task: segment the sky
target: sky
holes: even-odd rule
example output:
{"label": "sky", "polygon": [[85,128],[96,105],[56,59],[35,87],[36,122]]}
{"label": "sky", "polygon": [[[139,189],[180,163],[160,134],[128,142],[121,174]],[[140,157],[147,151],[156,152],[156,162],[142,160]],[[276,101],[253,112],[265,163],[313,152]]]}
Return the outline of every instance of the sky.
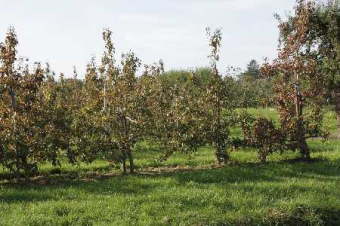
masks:
{"label": "sky", "polygon": [[57,0],[53,1],[41,0],[0,0],[0,41],[4,40],[8,27],[13,25],[19,38],[18,55],[27,57],[32,61],[48,62],[57,74],[63,72],[68,77],[72,76],[74,65],[77,69],[80,77],[84,77],[86,66],[92,56],[96,56],[98,63],[105,47],[102,38],[102,32],[104,28],[109,28],[113,33],[113,39],[116,50],[116,58],[119,63],[122,53],[132,50],[141,59],[143,64],[148,64],[156,62],[160,59],[164,60],[166,70],[175,69],[187,69],[209,65],[207,57],[209,49],[205,28],[210,26],[212,29],[221,28],[223,36],[220,56],[219,69],[224,72],[228,66],[244,68],[251,59],[261,62],[265,56],[272,60],[277,56],[278,34],[277,22],[272,14],[277,13],[283,16],[293,8],[295,0]]}

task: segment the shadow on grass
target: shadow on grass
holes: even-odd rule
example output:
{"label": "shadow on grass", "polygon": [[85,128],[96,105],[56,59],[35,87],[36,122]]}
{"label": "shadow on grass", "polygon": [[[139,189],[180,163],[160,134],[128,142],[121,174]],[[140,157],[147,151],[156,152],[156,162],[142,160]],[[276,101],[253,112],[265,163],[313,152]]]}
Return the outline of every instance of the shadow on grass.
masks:
{"label": "shadow on grass", "polygon": [[49,195],[39,193],[31,192],[24,191],[11,193],[7,194],[1,194],[1,189],[0,192],[0,203],[23,203],[36,202],[40,202],[52,200],[54,199]]}
{"label": "shadow on grass", "polygon": [[[328,208],[323,205],[318,206],[293,204],[289,209],[277,208],[275,200],[292,200],[304,195],[308,197],[314,194],[318,196],[313,198],[321,199],[330,195],[334,198],[340,195],[340,191],[334,191],[334,181],[340,177],[340,161],[330,162],[320,159],[312,163],[300,162],[292,163],[285,161],[265,164],[255,163],[247,163],[240,165],[233,165],[219,169],[181,170],[171,172],[140,174],[124,176],[113,174],[94,180],[79,180],[56,175],[49,179],[50,183],[45,183],[46,178],[37,183],[38,181],[15,183],[0,184],[0,203],[10,204],[54,201],[63,200],[67,201],[71,200],[82,201],[88,196],[92,196],[99,200],[104,198],[116,196],[134,198],[132,204],[138,206],[145,202],[156,202],[170,207],[173,203],[180,204],[184,210],[194,211],[204,206],[208,207],[213,205],[216,209],[216,214],[222,215],[229,212],[244,211],[244,205],[265,209],[262,216],[245,216],[241,218],[237,218],[232,222],[225,222],[218,220],[215,225],[313,225],[320,221],[325,225],[339,225],[340,219],[340,209],[330,204]],[[308,186],[303,182],[308,182],[312,179],[316,185],[323,182],[322,186]],[[233,194],[239,194],[240,204],[232,198],[228,198]],[[255,195],[265,201],[260,204],[255,204],[256,200]],[[146,198],[149,194],[153,194],[152,199]],[[291,182],[292,178],[302,183]],[[214,199],[215,195],[221,198]],[[192,194],[199,191],[198,195]],[[207,218],[207,223],[212,219]]]}
{"label": "shadow on grass", "polygon": [[[197,170],[187,169],[157,174],[140,174],[124,176],[115,174],[97,175],[96,174],[89,178],[78,178],[79,175],[57,175],[46,177],[37,178],[29,182],[9,182],[0,184],[0,201],[5,202],[14,202],[45,201],[51,198],[43,193],[47,191],[58,192],[60,190],[75,190],[89,193],[104,194],[141,195],[146,195],[160,188],[164,187],[164,184],[169,183],[173,186],[184,186],[190,183],[194,183],[198,186],[211,185],[215,185],[228,187],[229,185],[236,184],[246,189],[252,189],[241,184],[258,183],[267,183],[284,182],[290,178],[303,179],[311,179],[322,182],[333,181],[340,176],[340,162],[329,162],[324,160],[320,160],[313,163],[307,163],[301,162],[293,164],[285,162],[269,163],[265,164],[255,163],[247,163],[240,165],[229,166],[225,168],[217,169],[203,169]],[[3,195],[1,190],[5,190],[11,188],[14,192]]]}

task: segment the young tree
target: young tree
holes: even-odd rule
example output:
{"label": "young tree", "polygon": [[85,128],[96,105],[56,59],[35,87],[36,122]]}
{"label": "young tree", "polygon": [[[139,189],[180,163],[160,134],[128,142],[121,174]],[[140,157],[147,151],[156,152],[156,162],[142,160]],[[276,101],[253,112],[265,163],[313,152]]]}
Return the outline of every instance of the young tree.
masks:
{"label": "young tree", "polygon": [[199,87],[201,85],[197,75],[193,73],[185,77],[185,81],[169,86],[167,84],[161,83],[158,92],[158,111],[155,112],[155,119],[157,123],[158,139],[166,150],[166,154],[161,157],[161,160],[164,160],[170,156],[173,152],[178,151],[189,154],[197,151],[199,147],[203,146],[206,142],[206,134],[208,130],[206,120],[208,116],[206,113],[207,111],[205,107],[204,98],[202,91]]}
{"label": "young tree", "polygon": [[290,18],[285,23],[278,15],[280,34],[280,41],[281,47],[279,51],[278,57],[271,65],[266,63],[262,69],[265,74],[274,76],[274,85],[280,118],[281,128],[290,144],[290,149],[298,149],[303,159],[310,159],[310,150],[307,144],[307,138],[314,137],[321,135],[322,113],[323,97],[324,78],[318,69],[318,65],[317,42],[309,40],[311,22],[313,19],[314,3],[307,0],[298,0],[295,9],[295,16]]}
{"label": "young tree", "polygon": [[67,153],[69,160],[73,163],[80,161],[86,162],[88,163],[99,158],[104,153],[105,157],[109,158],[110,153],[115,153],[115,146],[111,141],[109,127],[105,125],[105,118],[102,111],[103,107],[102,94],[103,82],[99,77],[97,67],[94,56],[87,65],[87,67],[84,81],[81,89],[75,85],[76,83],[75,76],[72,82],[64,85],[69,95],[64,97],[69,97],[69,112],[71,115],[71,132],[70,147]]}
{"label": "young tree", "polygon": [[41,65],[38,63],[35,64],[34,72],[30,72],[28,66],[23,63],[23,60],[18,63],[16,68],[17,57],[16,47],[18,43],[14,28],[9,28],[5,42],[0,44],[0,87],[1,85],[0,118],[1,123],[0,130],[1,143],[0,152],[0,160],[3,165],[16,173],[17,177],[21,176],[19,171],[24,170],[27,179],[29,174],[37,169],[37,162],[45,160],[46,156],[41,145],[40,138],[40,132],[41,124],[40,117],[42,113],[39,105],[40,97],[40,87],[44,78],[44,74]]}
{"label": "young tree", "polygon": [[130,169],[130,173],[134,173],[134,164],[132,152],[134,144],[141,140],[145,139],[148,135],[147,130],[151,129],[148,117],[151,112],[144,110],[149,107],[143,104],[149,103],[145,101],[147,93],[143,86],[140,86],[136,73],[141,64],[140,61],[132,51],[122,55],[121,67],[115,66],[114,56],[114,48],[111,39],[111,31],[105,30],[103,34],[106,50],[102,59],[102,66],[99,68],[102,75],[103,87],[103,114],[106,119],[106,123],[110,126],[111,136],[116,143],[122,166],[123,173],[127,173],[127,168],[126,161],[129,160]]}
{"label": "young tree", "polygon": [[222,77],[217,68],[217,63],[219,60],[219,50],[221,46],[222,34],[220,30],[218,29],[213,32],[211,32],[210,28],[207,28],[207,33],[209,40],[209,45],[211,48],[211,53],[209,57],[211,61],[211,65],[213,77],[210,82],[207,89],[206,100],[206,115],[209,115],[206,122],[210,127],[207,133],[208,141],[210,141],[216,152],[215,154],[219,164],[226,163],[230,158],[228,153],[226,149],[227,149],[229,141],[229,123],[226,114],[230,113],[230,109],[223,109],[223,106],[225,106],[224,90],[224,81]]}
{"label": "young tree", "polygon": [[258,148],[258,154],[259,160],[264,164],[268,155],[275,152],[283,152],[285,147],[285,138],[284,133],[279,129],[281,128],[277,128],[274,122],[266,118],[262,117],[255,118],[244,112],[241,116],[241,123],[244,140],[246,145]]}
{"label": "young tree", "polygon": [[41,142],[43,143],[44,151],[49,157],[53,165],[60,165],[59,156],[59,149],[65,149],[65,142],[69,136],[70,131],[65,128],[66,119],[65,118],[65,108],[62,108],[58,100],[60,93],[59,84],[55,81],[54,77],[55,75],[53,71],[51,71],[50,65],[46,62],[46,67],[44,71],[44,75],[45,79],[41,86],[40,90],[41,94],[41,100],[39,104],[43,114],[41,116],[41,126],[40,130]]}

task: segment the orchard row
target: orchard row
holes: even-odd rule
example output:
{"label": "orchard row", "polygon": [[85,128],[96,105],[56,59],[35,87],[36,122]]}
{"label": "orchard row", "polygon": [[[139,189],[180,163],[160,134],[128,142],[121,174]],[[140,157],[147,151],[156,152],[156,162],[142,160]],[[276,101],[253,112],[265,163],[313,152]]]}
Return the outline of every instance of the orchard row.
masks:
{"label": "orchard row", "polygon": [[[39,163],[51,162],[57,166],[65,156],[70,162],[89,162],[99,159],[106,159],[121,164],[123,173],[134,172],[133,155],[133,147],[137,142],[149,140],[158,144],[162,155],[159,160],[166,160],[173,152],[180,151],[188,153],[197,151],[200,146],[209,145],[215,150],[216,161],[220,164],[226,164],[230,161],[229,150],[234,147],[249,146],[258,148],[260,161],[265,161],[268,154],[278,151],[293,150],[299,151],[302,158],[308,160],[310,156],[307,139],[313,137],[327,136],[327,132],[322,130],[323,108],[326,99],[330,95],[339,116],[340,108],[340,32],[339,27],[340,10],[337,4],[330,2],[326,5],[304,0],[298,0],[294,10],[295,14],[283,22],[278,16],[280,35],[280,46],[278,58],[271,63],[266,62],[260,69],[261,74],[251,85],[265,87],[257,94],[262,97],[257,101],[263,105],[272,104],[277,107],[279,114],[279,124],[265,118],[255,118],[244,112],[234,110],[243,105],[237,92],[247,93],[247,79],[241,80],[228,75],[222,75],[217,68],[222,36],[221,31],[206,29],[211,51],[209,55],[210,68],[186,72],[174,80],[170,72],[165,72],[162,60],[152,65],[145,65],[142,76],[136,75],[142,63],[133,52],[123,53],[121,63],[115,61],[115,48],[112,41],[112,32],[106,28],[103,33],[105,51],[98,66],[94,58],[88,63],[84,80],[79,80],[75,69],[73,79],[65,78],[62,73],[57,81],[48,64],[44,66],[37,62],[32,71],[23,59],[18,59],[16,49],[18,42],[14,29],[10,28],[4,42],[0,44],[0,164],[19,176],[22,170],[27,177],[36,171]],[[231,136],[230,129],[237,126],[242,127],[243,135],[239,137]],[[253,96],[245,97],[245,102]]]}

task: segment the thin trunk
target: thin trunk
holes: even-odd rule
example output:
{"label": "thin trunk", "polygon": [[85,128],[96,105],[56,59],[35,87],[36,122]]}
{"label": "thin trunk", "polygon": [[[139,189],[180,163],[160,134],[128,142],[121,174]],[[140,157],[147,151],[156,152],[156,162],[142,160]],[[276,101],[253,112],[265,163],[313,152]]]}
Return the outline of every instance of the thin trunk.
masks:
{"label": "thin trunk", "polygon": [[19,181],[21,176],[20,173],[20,167],[21,169],[20,164],[20,160],[21,159],[17,158],[16,163],[15,176],[18,181]]}
{"label": "thin trunk", "polygon": [[297,124],[297,137],[298,147],[300,150],[301,158],[304,159],[310,159],[310,150],[307,144],[304,132],[303,123],[303,103],[302,96],[300,90],[300,86],[299,77],[297,74],[296,91],[296,97],[295,101],[296,109],[296,114],[298,119]]}
{"label": "thin trunk", "polygon": [[216,154],[217,159],[220,166],[223,164],[221,163],[227,164],[230,159],[230,157],[228,153],[224,151],[221,147],[217,146],[216,149],[217,149]]}
{"label": "thin trunk", "polygon": [[299,147],[302,160],[303,159],[308,160],[312,157],[310,155],[310,150],[308,146],[305,138],[303,138],[303,139],[299,141]]}
{"label": "thin trunk", "polygon": [[[18,157],[17,148],[16,130],[16,114],[17,104],[16,95],[15,91],[11,88],[10,92],[9,93],[11,97],[11,102],[14,115],[13,120],[13,124],[14,142],[14,149]],[[20,170],[21,168],[20,159],[21,158],[17,157],[16,162],[16,170],[15,175],[17,180],[20,180]]]}
{"label": "thin trunk", "polygon": [[267,151],[264,149],[260,149],[260,151],[258,153],[259,161],[260,159],[261,163],[266,163],[266,159],[267,157],[268,151]]}
{"label": "thin trunk", "polygon": [[126,159],[125,155],[122,160],[122,168],[123,174],[127,174],[126,160]]}
{"label": "thin trunk", "polygon": [[338,129],[338,139],[340,139],[340,109],[338,112],[337,110],[337,115]]}
{"label": "thin trunk", "polygon": [[17,104],[16,98],[16,94],[14,90],[11,90],[10,93],[12,105],[12,109],[15,111]]}
{"label": "thin trunk", "polygon": [[127,155],[125,147],[123,147],[122,152],[122,160],[121,158],[122,166],[122,170],[124,175],[127,174],[127,168],[126,163]]}
{"label": "thin trunk", "polygon": [[106,108],[106,82],[104,83],[103,96],[103,109],[105,112]]}
{"label": "thin trunk", "polygon": [[219,166],[221,166],[223,162],[223,159],[222,154],[219,149],[217,146],[217,148],[216,157],[218,161]]}
{"label": "thin trunk", "polygon": [[32,171],[31,167],[33,167],[29,164],[28,163],[26,157],[22,157],[22,162],[24,170],[25,178],[26,181],[29,181],[29,178]]}
{"label": "thin trunk", "polygon": [[128,149],[127,154],[129,160],[130,166],[130,174],[134,174],[134,164],[133,157],[130,149],[129,151]]}
{"label": "thin trunk", "polygon": [[215,143],[216,155],[218,162],[219,165],[222,165],[222,162],[226,164],[229,159],[229,157],[227,153],[225,153],[221,144],[225,141],[221,140],[222,133],[221,135],[221,122],[222,114],[221,97],[220,99],[221,93],[221,80],[218,74],[218,70],[215,64],[214,69],[216,87],[213,87],[216,89],[214,95],[214,102],[213,111],[214,117],[216,121],[214,131],[215,140],[214,143]]}
{"label": "thin trunk", "polygon": [[335,111],[337,116],[338,128],[338,137],[340,140],[340,86],[338,87],[334,90],[334,99]]}
{"label": "thin trunk", "polygon": [[302,118],[299,118],[298,124],[297,127],[297,132],[298,140],[297,138],[298,143],[298,147],[300,151],[301,157],[304,159],[310,159],[310,150],[307,144],[306,137],[305,139],[304,133],[303,122]]}

